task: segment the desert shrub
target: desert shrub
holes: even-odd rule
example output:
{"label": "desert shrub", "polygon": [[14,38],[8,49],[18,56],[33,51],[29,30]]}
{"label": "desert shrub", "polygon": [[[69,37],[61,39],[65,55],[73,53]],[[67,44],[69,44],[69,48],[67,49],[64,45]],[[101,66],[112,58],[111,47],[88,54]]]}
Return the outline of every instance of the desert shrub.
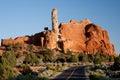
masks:
{"label": "desert shrub", "polygon": [[45,62],[52,62],[53,61],[53,57],[54,53],[52,50],[48,49],[44,50],[42,50],[36,55],[41,58],[43,58],[41,59]]}
{"label": "desert shrub", "polygon": [[100,56],[101,55],[96,55],[94,61],[93,59],[94,64],[101,64],[102,60]]}
{"label": "desert shrub", "polygon": [[32,72],[32,71],[28,65],[29,64],[26,64],[22,66],[23,68],[22,74],[25,75],[33,73]]}
{"label": "desert shrub", "polygon": [[0,57],[0,80],[8,80],[10,78],[14,77],[15,75],[13,71],[13,69],[11,65],[10,67],[8,60],[6,58],[2,57],[1,59]]}
{"label": "desert shrub", "polygon": [[11,51],[6,51],[6,53],[5,51],[0,59],[0,80],[6,80],[11,78],[15,76],[13,69],[13,67],[17,66],[16,65],[16,61],[17,63],[15,53]]}
{"label": "desert shrub", "polygon": [[106,76],[105,78],[105,74],[104,76],[103,74],[94,72],[95,73],[90,74],[89,77],[90,80],[109,80]]}
{"label": "desert shrub", "polygon": [[99,58],[95,58],[93,62],[95,63],[93,64],[101,64],[101,59]]}
{"label": "desert shrub", "polygon": [[56,61],[59,62],[66,62],[66,59],[65,54],[61,53],[59,57],[58,57]]}
{"label": "desert shrub", "polygon": [[115,56],[110,56],[109,58],[109,62],[114,62]]}
{"label": "desert shrub", "polygon": [[4,58],[8,61],[8,65],[10,65],[12,67],[16,66],[17,60],[14,52],[12,51],[7,51],[3,53],[2,58]]}
{"label": "desert shrub", "polygon": [[113,69],[120,70],[120,54],[119,56],[115,58],[113,66],[115,68]]}
{"label": "desert shrub", "polygon": [[22,48],[22,44],[21,43],[17,43],[13,45],[13,49],[16,51],[17,50],[21,50]]}
{"label": "desert shrub", "polygon": [[78,55],[71,55],[70,62],[78,62],[79,60],[78,59]]}
{"label": "desert shrub", "polygon": [[78,59],[80,60],[78,61],[83,61],[84,62],[88,61],[88,57],[86,53],[79,53]]}
{"label": "desert shrub", "polygon": [[39,60],[37,56],[36,57],[35,53],[30,53],[26,55],[24,62],[26,64],[33,64],[31,65],[35,64],[39,64]]}
{"label": "desert shrub", "polygon": [[34,50],[35,50],[35,46],[32,44],[27,46],[27,50],[31,52]]}
{"label": "desert shrub", "polygon": [[44,77],[39,77],[32,75],[29,74],[25,75],[19,75],[16,77],[10,80],[46,80],[46,78]]}
{"label": "desert shrub", "polygon": [[47,66],[47,69],[50,70],[56,70],[56,66]]}
{"label": "desert shrub", "polygon": [[68,55],[72,55],[73,52],[68,49],[66,53]]}
{"label": "desert shrub", "polygon": [[93,54],[88,54],[88,60],[89,62],[93,62],[94,58],[95,58]]}
{"label": "desert shrub", "polygon": [[61,72],[63,70],[62,67],[63,66],[56,66],[56,71]]}

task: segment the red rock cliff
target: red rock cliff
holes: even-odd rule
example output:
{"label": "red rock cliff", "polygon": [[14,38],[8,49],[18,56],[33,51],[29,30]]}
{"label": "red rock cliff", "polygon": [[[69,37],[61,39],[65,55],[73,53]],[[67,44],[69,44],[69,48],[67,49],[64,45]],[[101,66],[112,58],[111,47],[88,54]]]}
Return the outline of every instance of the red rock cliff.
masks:
{"label": "red rock cliff", "polygon": [[66,53],[67,49],[68,49],[75,52],[79,52],[94,53],[94,54],[97,53],[102,53],[110,55],[114,55],[115,51],[114,49],[114,45],[110,43],[108,33],[108,31],[104,30],[101,29],[103,28],[92,23],[91,22],[90,20],[86,19],[87,20],[83,20],[79,22],[74,21],[76,20],[71,20],[70,23],[61,23],[59,27],[60,27],[59,31],[60,31],[62,41],[61,39],[62,46],[61,47]]}
{"label": "red rock cliff", "polygon": [[37,46],[45,47],[50,49],[54,49],[56,48],[65,52],[69,49],[70,50],[74,52],[85,52],[89,54],[90,53],[103,53],[109,55],[113,55],[115,54],[114,45],[110,43],[108,33],[108,31],[104,30],[102,30],[102,27],[96,25],[91,22],[90,20],[86,19],[79,22],[72,20],[68,23],[61,23],[59,26],[59,35],[55,33],[55,32],[51,30],[47,30],[36,34],[33,36],[18,37],[14,39],[10,38],[11,39],[2,39],[1,44],[3,46],[5,46],[9,44],[15,44],[19,42],[20,43],[23,45],[26,45],[33,44]]}

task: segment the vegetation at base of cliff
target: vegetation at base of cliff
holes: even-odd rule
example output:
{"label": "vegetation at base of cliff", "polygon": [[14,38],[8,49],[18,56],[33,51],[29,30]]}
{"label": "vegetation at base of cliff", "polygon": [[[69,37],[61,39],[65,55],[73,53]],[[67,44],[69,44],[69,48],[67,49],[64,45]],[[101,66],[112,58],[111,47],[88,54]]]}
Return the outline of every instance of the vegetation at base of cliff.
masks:
{"label": "vegetation at base of cliff", "polygon": [[64,54],[65,53],[61,53],[57,60],[55,61],[60,62],[88,62],[96,64],[101,64],[103,62],[114,62],[115,56],[107,56],[103,54],[98,53],[94,54],[90,53],[92,54],[82,53],[75,53],[68,51],[68,52]]}
{"label": "vegetation at base of cliff", "polygon": [[[120,70],[119,72],[120,68],[120,55],[116,57],[114,57],[114,61],[111,65],[111,63],[107,64],[101,64],[103,63],[99,64],[96,64],[91,67],[88,67],[86,70],[89,75],[90,80],[120,80]],[[112,58],[113,60],[113,57]]]}
{"label": "vegetation at base of cliff", "polygon": [[[35,80],[42,80],[46,79],[45,76],[36,76],[36,73],[39,73],[37,72],[35,72],[30,69],[30,66],[35,66],[40,65],[47,66],[46,71],[46,76],[48,76],[47,73],[54,71],[61,71],[65,69],[67,64],[67,66],[68,66],[72,65],[67,63],[71,63],[86,62],[88,62],[96,64],[102,64],[102,62],[114,62],[114,66],[113,64],[112,69],[119,69],[120,61],[119,63],[120,56],[115,58],[114,56],[109,56],[109,57],[105,55],[98,53],[95,54],[95,55],[91,53],[92,54],[80,53],[75,53],[71,51],[68,50],[66,53],[61,53],[59,50],[59,54],[58,56],[54,56],[55,52],[54,50],[47,49],[41,48],[43,49],[39,49],[33,45],[30,45],[26,47],[22,46],[20,43],[16,43],[18,44],[6,46],[6,49],[2,56],[0,58],[0,80],[8,80],[6,79],[13,80],[28,80],[26,79]],[[58,63],[53,65],[56,65],[54,66],[48,66],[43,64],[52,63],[50,62],[54,63]],[[16,66],[19,69],[24,69],[21,71],[17,71],[15,70]],[[42,73],[41,75],[43,75]],[[66,64],[63,64],[64,63]]]}
{"label": "vegetation at base of cliff", "polygon": [[25,59],[23,63],[27,64],[31,64],[31,65],[35,64],[39,64],[39,60],[37,56],[33,53],[30,53],[25,55]]}
{"label": "vegetation at base of cliff", "polygon": [[15,73],[14,72],[13,67],[16,66],[16,58],[15,54],[11,51],[6,51],[6,53],[5,51],[0,59],[0,80],[7,80],[9,78],[15,77]]}
{"label": "vegetation at base of cliff", "polygon": [[37,56],[43,60],[43,62],[52,62],[53,61],[53,57],[54,53],[52,50],[48,49],[44,50],[40,50],[37,55]]}
{"label": "vegetation at base of cliff", "polygon": [[111,69],[114,70],[120,70],[120,54],[119,56],[115,58],[113,66],[111,66]]}

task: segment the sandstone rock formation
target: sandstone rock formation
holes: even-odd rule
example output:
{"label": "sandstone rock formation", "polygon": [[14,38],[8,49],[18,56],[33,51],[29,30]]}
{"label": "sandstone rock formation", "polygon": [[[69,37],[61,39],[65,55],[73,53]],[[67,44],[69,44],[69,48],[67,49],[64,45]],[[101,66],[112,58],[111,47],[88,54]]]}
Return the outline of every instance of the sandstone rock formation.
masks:
{"label": "sandstone rock formation", "polygon": [[52,11],[51,17],[52,19],[52,29],[56,34],[59,33],[58,26],[58,22],[57,13],[57,9],[55,7]]}
{"label": "sandstone rock formation", "polygon": [[103,28],[92,23],[91,22],[90,20],[86,19],[87,20],[83,20],[79,22],[74,21],[76,20],[71,20],[70,23],[61,23],[60,27],[59,25],[60,29],[59,28],[61,36],[62,38],[63,36],[62,42],[63,46],[61,47],[66,53],[67,48],[68,49],[75,52],[85,52],[89,54],[90,53],[100,53],[104,54],[113,55],[115,53],[114,46],[114,45],[110,43],[108,33],[108,31],[104,30],[101,29]]}
{"label": "sandstone rock formation", "polygon": [[99,26],[95,24],[94,24],[88,19],[83,20],[79,22],[78,22],[74,20],[70,20],[70,22],[68,23],[61,23],[58,28],[57,11],[56,9],[53,9],[52,14],[52,30],[47,30],[47,29],[44,31],[36,34],[32,36],[18,37],[14,39],[10,38],[11,39],[2,39],[1,44],[1,46],[7,46],[9,44],[13,44],[20,43],[24,46],[25,45],[34,44],[34,45],[43,47],[51,49],[57,49],[62,51],[67,52],[67,50],[70,50],[74,52],[84,52],[89,54],[94,53],[94,54],[98,53],[110,55],[115,55],[115,52],[114,45],[110,43],[108,33],[108,31],[104,30],[101,29],[103,28]]}
{"label": "sandstone rock formation", "polygon": [[52,17],[51,16],[52,20],[52,30],[55,34],[56,32],[56,37],[58,42],[58,37],[59,33],[58,24],[57,11],[57,9],[55,7],[52,11],[52,15],[51,13]]}
{"label": "sandstone rock formation", "polygon": [[15,44],[19,43],[24,44],[29,40],[29,37],[27,36],[23,36],[25,37],[18,37],[14,39],[10,38],[11,39],[2,39],[1,42],[1,46],[6,46],[10,44]]}

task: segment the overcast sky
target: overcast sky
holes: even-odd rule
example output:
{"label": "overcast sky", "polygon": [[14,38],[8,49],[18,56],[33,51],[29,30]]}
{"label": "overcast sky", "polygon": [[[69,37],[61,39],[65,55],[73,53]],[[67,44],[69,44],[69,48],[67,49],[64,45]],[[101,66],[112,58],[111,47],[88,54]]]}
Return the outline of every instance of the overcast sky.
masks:
{"label": "overcast sky", "polygon": [[108,30],[111,43],[113,43],[115,46],[116,52],[120,53],[120,25],[120,0],[0,0],[0,39],[4,38],[8,38],[12,37],[14,38],[18,36],[32,35],[36,33],[40,32],[44,30],[44,27],[49,27],[50,30],[51,28],[51,12],[53,8],[57,8],[58,10],[58,17],[59,23],[64,22],[68,22],[72,19],[74,19],[77,21],[79,21],[87,18],[91,20],[94,23],[100,26],[105,30]]}

